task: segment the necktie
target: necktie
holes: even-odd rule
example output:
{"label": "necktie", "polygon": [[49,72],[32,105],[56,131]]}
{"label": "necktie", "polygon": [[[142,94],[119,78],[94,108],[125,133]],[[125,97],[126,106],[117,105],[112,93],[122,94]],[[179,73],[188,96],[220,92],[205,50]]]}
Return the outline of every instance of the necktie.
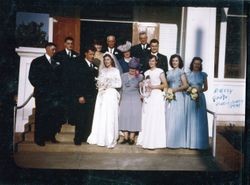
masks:
{"label": "necktie", "polygon": [[90,67],[93,68],[93,64],[90,64]]}
{"label": "necktie", "polygon": [[70,59],[71,56],[71,52],[69,50],[68,55]]}

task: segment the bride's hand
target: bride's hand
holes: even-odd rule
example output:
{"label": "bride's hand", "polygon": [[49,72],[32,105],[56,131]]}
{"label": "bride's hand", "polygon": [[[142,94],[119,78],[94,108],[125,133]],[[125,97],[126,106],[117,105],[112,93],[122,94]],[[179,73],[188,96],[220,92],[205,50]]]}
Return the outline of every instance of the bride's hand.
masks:
{"label": "bride's hand", "polygon": [[80,97],[78,100],[80,104],[82,104],[86,103],[86,102],[84,97]]}

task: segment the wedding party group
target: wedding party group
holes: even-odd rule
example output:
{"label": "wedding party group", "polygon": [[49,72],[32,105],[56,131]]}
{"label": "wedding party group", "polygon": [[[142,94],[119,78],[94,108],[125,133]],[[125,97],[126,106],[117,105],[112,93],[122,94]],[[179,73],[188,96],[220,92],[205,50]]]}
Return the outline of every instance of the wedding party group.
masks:
{"label": "wedding party group", "polygon": [[[29,79],[34,88],[35,106],[35,143],[40,146],[45,146],[46,142],[58,143],[55,135],[60,132],[62,124],[68,123],[75,126],[74,145],[80,145],[84,142],[113,149],[119,140],[119,144],[138,145],[145,149],[173,148],[208,149],[209,145],[208,126],[205,97],[204,92],[208,90],[207,74],[202,71],[202,60],[199,56],[193,58],[190,65],[189,72],[184,72],[184,63],[180,55],[174,53],[169,60],[170,69],[169,70],[167,57],[159,52],[159,41],[155,38],[148,43],[147,32],[139,32],[139,44],[134,45],[129,41],[116,47],[116,37],[112,35],[107,35],[105,45],[98,40],[94,40],[92,45],[85,48],[81,55],[73,50],[74,38],[66,37],[64,41],[65,50],[56,52],[56,44],[48,42],[45,47],[46,54],[33,60],[30,67]],[[122,135],[123,140],[119,139]]]}

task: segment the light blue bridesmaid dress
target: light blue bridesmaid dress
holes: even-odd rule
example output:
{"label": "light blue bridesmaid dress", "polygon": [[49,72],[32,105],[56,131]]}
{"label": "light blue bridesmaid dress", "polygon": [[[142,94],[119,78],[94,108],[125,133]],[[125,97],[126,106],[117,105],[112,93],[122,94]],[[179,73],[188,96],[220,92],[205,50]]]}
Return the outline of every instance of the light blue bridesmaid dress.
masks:
{"label": "light blue bridesmaid dress", "polygon": [[[208,138],[208,122],[206,108],[206,102],[204,93],[199,93],[199,97],[197,101],[192,100],[189,95],[185,95],[186,116],[187,120],[187,148],[196,149],[207,149],[209,145]],[[190,87],[197,87],[198,89],[202,88],[204,84],[204,80],[207,78],[207,74],[203,72],[191,72],[187,75],[187,79]]]}
{"label": "light blue bridesmaid dress", "polygon": [[[166,139],[167,147],[170,148],[185,148],[186,146],[186,123],[185,116],[184,95],[185,97],[184,92],[175,92],[176,100],[172,100],[170,103],[166,100],[166,134],[167,138]],[[170,88],[174,88],[178,87],[182,85],[181,78],[181,77],[184,73],[185,72],[181,69],[177,68],[167,72],[167,77],[168,85]]]}

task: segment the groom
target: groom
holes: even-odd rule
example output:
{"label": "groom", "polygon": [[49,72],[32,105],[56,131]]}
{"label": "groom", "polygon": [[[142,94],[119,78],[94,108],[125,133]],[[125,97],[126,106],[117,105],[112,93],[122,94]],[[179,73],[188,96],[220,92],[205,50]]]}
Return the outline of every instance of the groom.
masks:
{"label": "groom", "polygon": [[97,94],[96,82],[95,77],[97,77],[98,73],[98,68],[93,63],[94,59],[94,55],[96,50],[94,47],[90,46],[91,47],[87,47],[84,51],[84,57],[81,56],[76,58],[76,68],[75,75],[76,73],[76,78],[74,82],[75,86],[76,108],[76,113],[77,117],[76,119],[75,134],[74,141],[75,145],[81,145],[81,143],[86,141],[88,136],[89,136],[91,129],[94,109],[96,96]]}

